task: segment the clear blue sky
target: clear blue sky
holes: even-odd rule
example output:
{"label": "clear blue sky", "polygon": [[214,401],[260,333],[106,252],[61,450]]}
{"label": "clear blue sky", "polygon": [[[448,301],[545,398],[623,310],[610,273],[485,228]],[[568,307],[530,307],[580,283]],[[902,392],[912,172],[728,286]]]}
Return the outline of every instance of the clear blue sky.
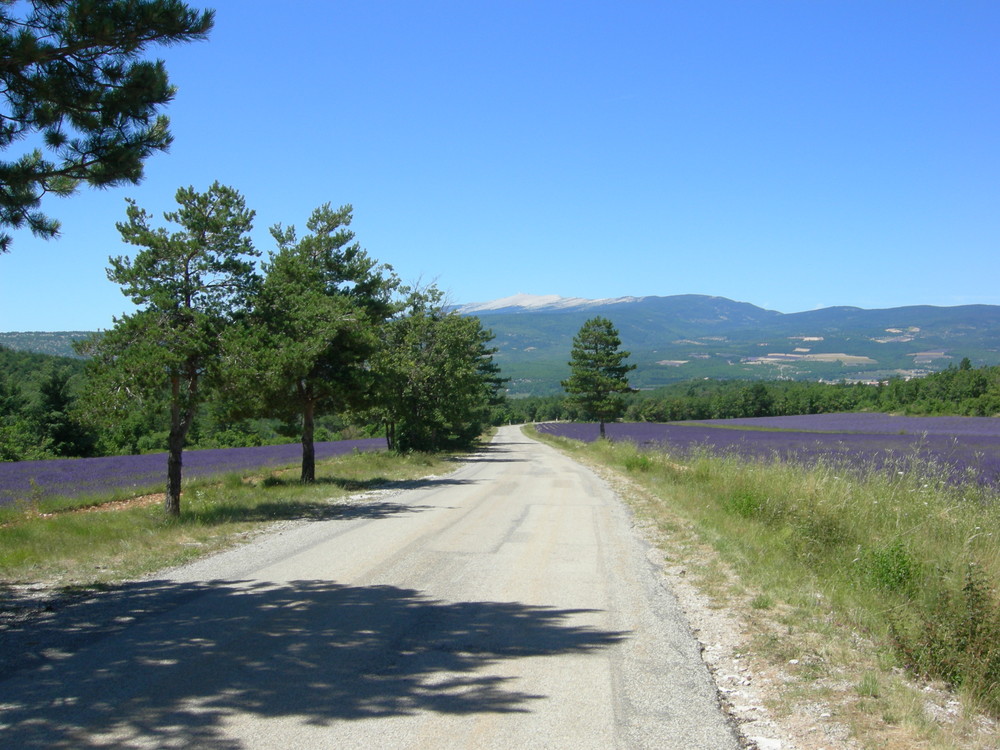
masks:
{"label": "clear blue sky", "polygon": [[724,296],[788,313],[838,304],[873,308],[917,304],[1000,303],[1000,2],[850,0],[686,2],[304,0],[282,4],[252,0],[220,0],[192,6],[217,8],[217,23],[209,41],[157,49],[179,91],[169,109],[175,141],[169,153],[150,159],[142,185],[48,200],[44,208],[64,223],[61,239],[45,242],[17,233],[11,253],[0,257],[0,331],[104,329],[131,306],[104,274],[108,256],[129,253],[113,225],[124,218],[126,195],[160,218],[180,185],[204,189],[215,179],[239,189],[257,213],[256,242],[265,253],[273,247],[267,228],[276,222],[300,226],[320,203],[354,204],[356,237],[373,257],[393,265],[404,281],[435,281],[455,303],[484,301],[520,292],[592,298],[696,293]]}

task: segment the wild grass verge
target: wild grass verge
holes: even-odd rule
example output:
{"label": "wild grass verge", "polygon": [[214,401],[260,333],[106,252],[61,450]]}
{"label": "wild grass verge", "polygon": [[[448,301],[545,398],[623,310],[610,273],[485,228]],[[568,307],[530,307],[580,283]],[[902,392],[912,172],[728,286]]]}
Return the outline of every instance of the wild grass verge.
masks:
{"label": "wild grass verge", "polygon": [[[1000,715],[1000,501],[937,481],[933,467],[910,466],[910,470],[853,472],[825,464],[807,467],[776,461],[754,461],[705,453],[683,457],[638,449],[634,444],[603,441],[589,444],[534,434],[572,453],[622,472],[658,499],[659,509],[643,510],[662,526],[685,520],[738,575],[742,585],[754,593],[746,608],[779,617],[788,631],[771,642],[776,660],[790,659],[788,639],[803,628],[811,628],[823,657],[812,660],[812,670],[826,657],[855,662],[862,672],[855,682],[854,725],[871,721],[887,726],[906,726],[924,739],[934,734],[918,701],[899,697],[900,675],[945,683],[961,696],[968,714]],[[834,658],[829,642],[835,631],[847,646]],[[961,747],[961,742],[940,741],[935,747]],[[810,659],[796,660],[802,673]],[[871,652],[860,653],[859,643]]]}
{"label": "wild grass verge", "polygon": [[220,480],[197,480],[185,485],[178,519],[165,516],[159,496],[142,499],[108,496],[103,504],[93,497],[82,503],[56,501],[6,509],[0,521],[0,588],[37,582],[64,587],[95,585],[137,576],[180,563],[233,544],[267,523],[284,520],[331,518],[358,511],[351,505],[340,502],[349,494],[450,472],[454,467],[453,455],[414,454],[402,455],[383,452],[348,455],[317,462],[317,482],[305,485],[297,481],[298,468],[271,470],[245,476],[233,473]]}

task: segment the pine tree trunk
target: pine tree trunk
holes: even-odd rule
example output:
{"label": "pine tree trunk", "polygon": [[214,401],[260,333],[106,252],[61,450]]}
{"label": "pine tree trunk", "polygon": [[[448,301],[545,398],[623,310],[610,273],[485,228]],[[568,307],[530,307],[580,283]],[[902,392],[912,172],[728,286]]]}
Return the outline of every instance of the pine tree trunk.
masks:
{"label": "pine tree trunk", "polygon": [[180,392],[180,381],[178,377],[172,377],[171,421],[168,439],[167,484],[164,511],[171,516],[180,516],[180,504],[182,473],[182,455],[186,431],[181,414],[181,407],[179,402]]}
{"label": "pine tree trunk", "polygon": [[311,400],[306,400],[304,404],[303,415],[302,448],[301,483],[315,483],[315,458],[314,435],[314,419],[315,403]]}
{"label": "pine tree trunk", "polygon": [[164,509],[167,514],[173,516],[180,516],[180,498],[181,490],[183,437],[179,438],[174,429],[171,430],[168,442],[169,449],[167,465],[167,488]]}

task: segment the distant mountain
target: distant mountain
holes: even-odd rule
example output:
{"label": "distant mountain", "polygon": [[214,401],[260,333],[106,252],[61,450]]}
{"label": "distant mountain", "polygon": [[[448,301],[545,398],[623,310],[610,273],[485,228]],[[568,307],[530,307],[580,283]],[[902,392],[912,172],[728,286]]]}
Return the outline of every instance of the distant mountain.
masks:
{"label": "distant mountain", "polygon": [[494,301],[460,306],[458,312],[477,315],[495,334],[496,358],[510,381],[512,395],[559,393],[559,381],[565,378],[572,339],[584,321],[599,314],[612,320],[637,367],[630,380],[635,387],[650,388],[682,380],[703,377],[761,379],[781,378],[870,381],[894,376],[916,376],[939,370],[968,357],[975,366],[1000,364],[1000,306],[974,305],[955,307],[915,306],[875,310],[839,306],[789,315],[721,297],[694,295],[630,297],[592,300],[546,296],[518,295]]}
{"label": "distant mountain", "polygon": [[0,345],[14,350],[68,357],[78,357],[73,347],[73,342],[91,336],[90,332],[76,331],[65,331],[63,332],[0,332]]}
{"label": "distant mountain", "polygon": [[520,293],[512,296],[484,303],[474,303],[458,306],[458,311],[463,314],[468,314],[508,312],[513,313],[528,311],[539,312],[574,309],[583,309],[625,303],[637,302],[645,298],[631,297],[591,300],[580,298],[564,298],[557,295],[531,295]]}
{"label": "distant mountain", "polygon": [[[655,296],[588,299],[520,294],[493,301],[458,306],[459,313],[478,316],[495,335],[496,360],[511,381],[508,388],[513,395],[561,393],[560,381],[566,378],[573,336],[587,319],[598,315],[612,319],[637,369],[629,377],[633,386],[646,389],[693,378],[816,379],[872,382],[894,376],[917,376],[943,369],[968,357],[974,366],[1000,364],[1000,306],[972,305],[953,307],[915,306],[870,310],[853,307],[837,307],[787,314],[720,297],[700,295]],[[0,345],[18,350],[73,356],[72,341],[89,335],[78,332],[0,333]]]}

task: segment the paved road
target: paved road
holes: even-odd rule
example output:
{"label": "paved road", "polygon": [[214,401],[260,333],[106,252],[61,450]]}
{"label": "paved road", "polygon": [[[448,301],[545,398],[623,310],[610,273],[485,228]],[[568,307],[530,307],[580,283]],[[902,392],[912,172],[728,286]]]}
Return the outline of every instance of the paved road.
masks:
{"label": "paved road", "polygon": [[518,428],[503,428],[490,448],[455,473],[394,495],[370,497],[343,517],[298,524],[234,550],[65,610],[55,626],[6,634],[5,678],[0,684],[0,736],[5,747],[417,748],[737,748],[735,736],[718,707],[713,686],[671,596],[659,585],[621,505],[597,477],[557,452],[522,436]]}

